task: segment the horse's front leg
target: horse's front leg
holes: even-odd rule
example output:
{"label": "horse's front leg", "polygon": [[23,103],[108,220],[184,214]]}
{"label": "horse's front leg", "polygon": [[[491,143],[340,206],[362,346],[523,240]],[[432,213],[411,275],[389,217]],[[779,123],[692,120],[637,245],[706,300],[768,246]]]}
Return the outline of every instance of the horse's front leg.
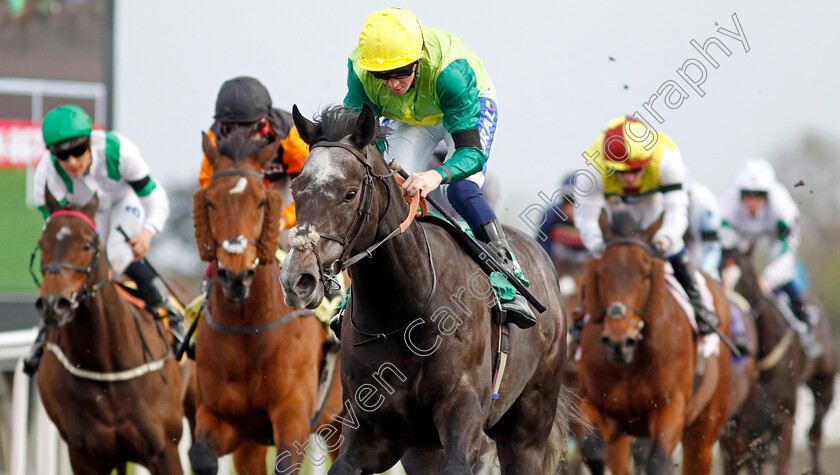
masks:
{"label": "horse's front leg", "polygon": [[[273,465],[275,473],[292,473],[291,468],[304,468],[300,462],[305,458],[313,467],[326,464],[326,458],[323,454],[330,447],[322,447],[320,440],[313,443],[309,442],[310,426],[310,416],[312,412],[312,399],[311,395],[298,392],[290,395],[279,405],[274,408],[270,414],[273,430],[273,436],[277,452]],[[322,450],[317,449],[316,444],[320,445]]]}
{"label": "horse's front leg", "polygon": [[646,473],[651,474],[664,474],[671,473],[670,460],[671,455],[682,438],[685,422],[685,413],[687,402],[685,395],[680,392],[674,392],[671,397],[670,403],[658,411],[650,414],[649,428],[652,445],[650,454],[647,462]]}
{"label": "horse's front leg", "polygon": [[362,473],[380,473],[389,469],[398,462],[405,450],[398,442],[397,433],[392,437],[384,437],[381,432],[374,433],[373,429],[369,423],[354,418],[359,416],[351,411],[342,418],[346,423],[342,429],[342,438],[340,444],[340,454],[330,467],[328,475],[358,475]]}
{"label": "horse's front leg", "polygon": [[477,393],[470,391],[466,391],[459,394],[453,394],[445,401],[441,401],[433,411],[433,418],[440,440],[445,452],[444,461],[440,468],[440,474],[472,474],[472,466],[476,463],[482,443],[482,431],[484,420]]}
{"label": "horse's front leg", "polygon": [[231,423],[212,412],[205,404],[198,408],[196,416],[196,425],[193,444],[189,451],[190,462],[195,475],[215,475],[218,471],[218,457],[231,452],[240,444],[241,438],[236,427]]}

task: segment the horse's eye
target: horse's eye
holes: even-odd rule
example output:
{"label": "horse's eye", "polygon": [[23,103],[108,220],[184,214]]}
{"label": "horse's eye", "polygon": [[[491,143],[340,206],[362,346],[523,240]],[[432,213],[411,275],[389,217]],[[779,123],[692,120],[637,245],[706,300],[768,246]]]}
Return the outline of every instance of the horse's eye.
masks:
{"label": "horse's eye", "polygon": [[355,198],[357,194],[357,190],[355,189],[350,189],[346,194],[344,198],[344,202],[349,202]]}
{"label": "horse's eye", "polygon": [[265,198],[264,198],[259,202],[258,207],[258,209],[260,209],[264,207],[267,203],[267,199]]}
{"label": "horse's eye", "polygon": [[91,241],[86,241],[84,244],[83,249],[85,252],[89,252],[93,247],[93,242]]}
{"label": "horse's eye", "polygon": [[214,209],[215,207],[213,204],[209,199],[205,199],[205,206],[210,209]]}

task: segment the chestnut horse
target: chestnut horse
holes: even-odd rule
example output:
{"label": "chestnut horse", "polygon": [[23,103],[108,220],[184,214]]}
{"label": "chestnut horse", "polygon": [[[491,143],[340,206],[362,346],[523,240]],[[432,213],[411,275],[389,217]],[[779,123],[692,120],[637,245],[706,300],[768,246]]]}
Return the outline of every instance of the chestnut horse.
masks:
{"label": "chestnut horse", "polygon": [[72,467],[75,474],[109,474],[115,468],[124,470],[126,462],[139,463],[154,473],[182,474],[177,445],[181,437],[183,416],[181,372],[162,328],[149,312],[133,305],[123,298],[111,281],[99,234],[93,223],[99,199],[95,196],[87,205],[63,209],[47,189],[45,204],[50,214],[40,240],[43,280],[35,306],[48,328],[46,350],[36,377],[42,404],[67,444]]}
{"label": "chestnut horse", "polygon": [[[724,250],[722,262],[722,273],[726,282],[728,273],[734,272],[735,277],[731,285],[750,302],[758,331],[757,364],[760,370],[758,393],[755,404],[752,424],[748,433],[739,437],[735,447],[750,447],[747,462],[741,461],[752,473],[761,473],[761,465],[767,461],[769,449],[773,444],[777,446],[775,465],[777,474],[789,474],[798,385],[806,384],[814,395],[814,417],[809,433],[809,445],[812,462],[812,473],[822,473],[820,454],[822,443],[822,423],[834,396],[834,376],[837,370],[835,351],[828,320],[822,316],[815,331],[818,339],[824,350],[821,356],[813,360],[806,359],[798,339],[778,307],[763,294],[759,286],[757,273],[749,256],[735,249]],[[736,468],[727,473],[737,473]]]}
{"label": "chestnut horse", "polygon": [[317,306],[335,274],[347,266],[354,286],[342,328],[341,375],[347,419],[352,421],[330,474],[356,474],[386,471],[400,459],[410,473],[469,474],[479,455],[483,430],[496,442],[502,473],[535,473],[554,469],[555,463],[546,463],[546,456],[556,455],[561,437],[549,437],[565,431],[567,394],[560,391],[566,332],[561,299],[551,260],[533,239],[509,227],[505,232],[530,282],[530,290],[548,309],[531,329],[509,328],[510,351],[497,399],[492,399],[493,365],[501,329],[490,318],[495,295],[479,265],[465,253],[445,227],[423,222],[404,223],[413,212],[375,144],[385,137],[371,109],[365,106],[360,113],[340,107],[326,109],[315,124],[302,116],[296,106],[292,113],[300,136],[313,147],[300,175],[291,183],[298,216],[292,250],[285,261],[281,276],[287,304],[311,308]]}
{"label": "chestnut horse", "polygon": [[216,148],[205,133],[203,137],[203,150],[214,172],[210,185],[194,194],[194,228],[201,260],[214,263],[216,269],[196,337],[195,403],[196,423],[193,446],[190,451],[191,465],[197,474],[216,473],[218,456],[234,451],[234,461],[239,474],[265,473],[265,446],[273,444],[277,447],[276,471],[283,472],[302,462],[309,433],[315,428],[332,448],[339,437],[339,428],[329,424],[330,418],[341,411],[341,399],[337,377],[326,408],[317,421],[312,421],[326,329],[310,311],[284,306],[279,279],[280,269],[275,257],[279,241],[282,204],[280,192],[265,185],[261,176],[264,166],[276,153],[279,142],[267,145],[235,132]]}
{"label": "chestnut horse", "polygon": [[[645,468],[646,473],[670,473],[670,455],[680,441],[683,445],[683,473],[710,473],[713,447],[726,420],[731,368],[730,353],[725,345],[718,344],[718,353],[705,358],[702,382],[694,394],[697,359],[697,344],[691,325],[681,306],[666,288],[665,261],[652,253],[649,245],[663,218],[643,231],[627,211],[614,212],[612,230],[602,223],[606,246],[602,257],[587,261],[584,282],[585,305],[590,318],[583,329],[579,370],[579,392],[582,410],[599,431],[607,447],[607,464],[613,474],[627,474],[629,467],[632,437],[648,437],[651,445]],[[720,286],[708,279],[722,333],[729,335],[729,304]]]}

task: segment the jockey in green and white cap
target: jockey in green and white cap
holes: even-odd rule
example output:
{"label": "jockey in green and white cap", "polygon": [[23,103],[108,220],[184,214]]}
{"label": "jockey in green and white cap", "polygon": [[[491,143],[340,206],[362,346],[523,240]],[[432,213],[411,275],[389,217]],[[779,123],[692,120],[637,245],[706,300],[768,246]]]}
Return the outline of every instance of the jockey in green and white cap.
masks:
{"label": "jockey in green and white cap", "polygon": [[[169,214],[169,204],[165,190],[151,178],[148,167],[135,144],[119,133],[100,130],[94,131],[91,119],[83,109],[75,105],[62,105],[50,111],[42,121],[42,132],[47,151],[36,168],[33,191],[35,205],[48,217],[45,207],[45,196],[47,188],[60,204],[83,205],[97,195],[99,204],[95,219],[112,270],[116,276],[126,275],[136,282],[140,294],[150,309],[160,312],[174,313],[168,304],[169,295],[164,284],[143,259],[154,236],[162,231]],[[183,335],[178,318],[170,318],[170,329],[178,339]],[[128,242],[117,229],[119,225],[130,238]],[[31,362],[37,367],[37,358]]]}

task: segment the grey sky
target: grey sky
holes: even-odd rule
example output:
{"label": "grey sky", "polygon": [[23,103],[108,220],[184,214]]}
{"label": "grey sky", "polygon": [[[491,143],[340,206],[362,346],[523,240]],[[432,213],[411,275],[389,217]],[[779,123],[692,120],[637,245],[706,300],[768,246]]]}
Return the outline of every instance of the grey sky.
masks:
{"label": "grey sky", "polygon": [[[308,117],[325,105],[341,102],[346,91],[346,61],[368,13],[391,5],[411,9],[425,26],[451,31],[482,58],[498,92],[500,125],[489,169],[502,183],[502,200],[496,211],[509,223],[528,230],[516,217],[544,191],[550,195],[566,172],[586,166],[581,156],[612,117],[637,111],[652,119],[642,106],[666,80],[674,80],[690,95],[678,109],[670,110],[659,99],[655,106],[665,122],[653,125],[676,141],[695,177],[719,194],[730,184],[737,164],[747,156],[769,156],[808,129],[840,139],[836,110],[840,109],[840,96],[837,92],[840,3],[832,1],[794,2],[742,2],[712,1],[679,3],[664,1],[608,2],[459,2],[432,0],[402,2],[303,2],[195,0],[187,1],[117,1],[115,101],[115,128],[136,141],[160,182],[193,186],[200,166],[200,131],[210,126],[215,96],[223,80],[238,75],[254,75],[267,85],[276,106],[289,109],[295,102]],[[701,98],[675,72],[690,58],[700,59],[708,70]],[[689,43],[692,38],[701,43],[714,34],[733,52],[729,58],[712,46],[711,53],[721,65],[713,70]],[[751,49],[747,53],[739,42],[716,31],[719,26],[735,32],[732,14],[736,12]]]}

